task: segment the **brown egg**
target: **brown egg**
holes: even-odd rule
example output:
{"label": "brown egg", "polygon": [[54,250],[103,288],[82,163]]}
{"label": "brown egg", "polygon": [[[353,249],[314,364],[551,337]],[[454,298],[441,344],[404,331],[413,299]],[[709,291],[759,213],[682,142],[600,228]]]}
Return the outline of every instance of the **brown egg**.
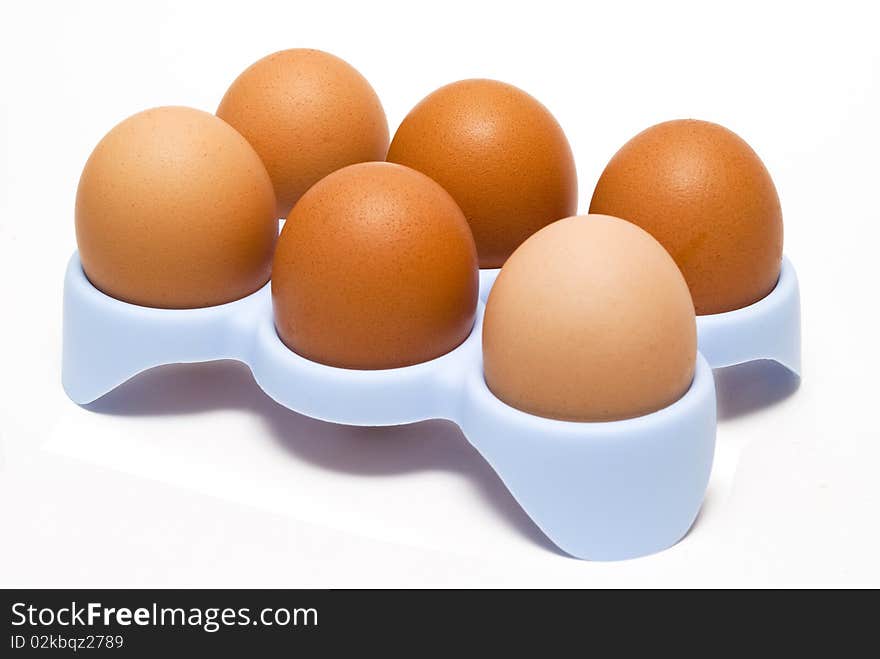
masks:
{"label": "brown egg", "polygon": [[384,160],[388,149],[389,133],[386,117],[379,99],[367,80],[345,61],[322,51],[307,49],[291,49],[269,55],[246,69],[232,84],[219,105],[217,115],[237,129],[253,145],[265,164],[273,183],[278,204],[277,217],[285,217],[302,194],[321,178],[342,167],[359,162]]}
{"label": "brown egg", "polygon": [[214,115],[186,107],[161,107],[135,114],[112,129],[99,143],[84,166],[76,197],[76,234],[82,268],[91,282],[100,290],[123,301],[150,307],[189,308],[226,303],[254,292],[269,280],[273,248],[278,230],[271,181],[257,154],[243,137]]}
{"label": "brown egg", "polygon": [[272,289],[276,328],[285,344],[299,354],[316,362],[353,369],[379,369],[400,367],[430,360],[455,348],[467,337],[473,325],[478,293],[478,271],[475,245],[464,216],[450,195],[427,176],[406,167],[387,163],[364,163],[343,168],[315,184],[294,207],[282,231],[274,259]]}
{"label": "brown egg", "polygon": [[621,148],[605,168],[592,197],[590,212],[614,215],[636,223],[657,238],[672,255],[688,282],[697,313],[701,315],[724,312],[746,306],[764,297],[774,288],[780,272],[783,242],[782,214],[776,188],[761,160],[745,141],[722,126],[698,120],[679,120],[659,124],[640,133]]}
{"label": "brown egg", "polygon": [[456,200],[468,219],[477,245],[481,268],[500,267],[517,246],[541,227],[577,212],[577,177],[571,149],[561,128],[549,111],[534,98],[514,86],[491,80],[465,80],[442,87],[421,101],[406,117],[394,136],[388,154],[388,161],[407,165],[425,173],[441,184]]}
{"label": "brown egg", "polygon": [[696,363],[696,327],[694,310],[686,283],[671,257],[648,233],[625,221],[600,214],[561,219],[534,234],[516,250],[502,269],[488,298],[483,329],[484,378],[491,391],[505,403],[534,415],[572,421],[602,421],[622,419],[654,412],[678,400],[690,387]]}

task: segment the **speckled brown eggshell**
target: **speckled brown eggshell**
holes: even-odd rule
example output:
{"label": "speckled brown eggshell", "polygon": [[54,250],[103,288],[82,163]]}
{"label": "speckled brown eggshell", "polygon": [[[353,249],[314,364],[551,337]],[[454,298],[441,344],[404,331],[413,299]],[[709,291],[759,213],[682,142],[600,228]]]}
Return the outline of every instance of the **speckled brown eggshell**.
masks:
{"label": "speckled brown eggshell", "polygon": [[590,212],[614,215],[636,223],[657,238],[672,255],[688,282],[697,312],[701,315],[725,312],[752,304],[765,296],[774,288],[780,272],[783,243],[783,227],[780,203],[773,181],[757,154],[736,134],[717,124],[694,120],[676,120],[654,126],[637,135],[620,149],[607,165],[593,193]]}
{"label": "speckled brown eggshell", "polygon": [[348,63],[328,53],[310,49],[290,49],[267,56],[246,69],[231,85],[218,107],[217,115],[238,130],[254,147],[262,159],[273,182],[278,205],[277,217],[286,217],[295,203],[309,187],[328,174],[349,164],[385,159],[389,141],[387,119],[378,96],[365,78]]}
{"label": "speckled brown eggshell", "polygon": [[537,230],[553,221],[577,213],[577,176],[571,149],[562,128],[548,110],[534,98],[515,86],[492,80],[478,79],[460,81],[438,89],[420,102],[406,117],[396,132],[388,152],[388,160],[415,168],[439,182],[457,201],[470,223],[478,249],[481,268],[500,267],[517,246]]}
{"label": "speckled brown eggshell", "polygon": [[94,149],[81,175],[76,200],[76,237],[83,270],[93,285],[114,298],[139,305],[168,308],[194,308],[226,303],[252,293],[268,281],[278,224],[274,211],[275,201],[269,176],[252,146],[230,126],[210,113],[183,107],[161,107],[135,114],[112,129]]}
{"label": "speckled brown eggshell", "polygon": [[573,421],[608,421],[634,417],[657,411],[677,401],[690,387],[696,363],[696,325],[693,305],[684,278],[665,249],[645,231],[621,219],[598,215],[562,219],[537,232],[518,248],[503,267],[488,298],[483,327],[483,359],[486,384],[497,397],[513,407],[538,416]]}
{"label": "speckled brown eggshell", "polygon": [[384,369],[412,365],[443,355],[459,345],[472,330],[478,295],[478,269],[475,245],[464,215],[449,194],[430,178],[414,170],[390,163],[365,163],[342,168],[318,182],[297,203],[285,223],[274,258],[272,290],[276,329],[281,339],[293,351],[315,362],[352,369]]}

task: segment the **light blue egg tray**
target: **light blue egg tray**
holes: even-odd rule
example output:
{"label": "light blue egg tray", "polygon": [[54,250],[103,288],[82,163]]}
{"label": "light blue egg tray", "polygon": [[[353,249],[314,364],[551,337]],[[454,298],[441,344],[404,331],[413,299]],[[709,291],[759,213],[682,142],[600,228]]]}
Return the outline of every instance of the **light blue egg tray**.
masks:
{"label": "light blue egg tray", "polygon": [[[452,420],[498,474],[525,511],[555,544],[574,557],[597,560],[619,560],[653,553],[673,545],[685,535],[699,511],[709,478],[714,452],[716,417],[715,388],[710,364],[725,365],[724,360],[777,359],[793,370],[799,370],[799,317],[796,279],[788,261],[774,293],[750,308],[699,320],[700,348],[709,350],[710,362],[700,353],[692,386],[680,400],[658,412],[619,422],[579,423],[545,419],[516,410],[497,399],[486,386],[482,372],[481,338],[484,303],[496,273],[481,271],[481,300],[472,334],[452,352],[425,363],[398,369],[363,371],[335,368],[308,361],[285,347],[274,329],[269,285],[238,301],[213,307],[188,310],[146,308],[122,302],[100,292],[86,279],[76,253],[70,261],[65,278],[62,382],[66,393],[78,405],[92,402],[140,372],[162,364],[233,359],[248,364],[259,387],[280,404],[314,418],[351,425],[395,425],[436,418]],[[787,342],[775,335],[781,330],[791,333]],[[728,340],[738,341],[738,350],[725,346]]]}

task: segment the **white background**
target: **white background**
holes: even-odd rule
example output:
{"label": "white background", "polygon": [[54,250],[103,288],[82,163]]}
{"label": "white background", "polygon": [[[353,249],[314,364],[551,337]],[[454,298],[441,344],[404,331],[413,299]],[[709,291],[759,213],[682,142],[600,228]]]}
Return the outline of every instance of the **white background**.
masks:
{"label": "white background", "polygon": [[[258,2],[142,3],[17,2],[5,5],[0,23],[0,347],[0,584],[356,586],[461,585],[880,585],[880,422],[878,418],[878,243],[880,239],[880,48],[871,3],[727,3],[719,10],[706,3],[514,3]],[[114,123],[146,107],[177,103],[213,111],[230,81],[250,63],[275,50],[303,46],[322,48],[347,59],[369,79],[384,102],[392,132],[411,106],[437,86],[465,77],[494,77],[520,86],[549,106],[566,131],[577,158],[582,213],[606,160],[632,135],[653,123],[681,116],[725,123],[755,146],[776,180],[785,214],[786,250],[801,276],[805,376],[800,386],[779,369],[763,367],[728,372],[719,378],[720,413],[717,459],[704,508],[690,534],[676,547],[655,556],[619,563],[590,563],[567,558],[552,549],[453,425],[437,422],[384,430],[340,427],[309,420],[279,407],[258,391],[245,368],[229,363],[165,367],[137,378],[86,411],[66,399],[60,386],[61,294],[65,263],[74,249],[73,204],[79,173],[93,146]]]}

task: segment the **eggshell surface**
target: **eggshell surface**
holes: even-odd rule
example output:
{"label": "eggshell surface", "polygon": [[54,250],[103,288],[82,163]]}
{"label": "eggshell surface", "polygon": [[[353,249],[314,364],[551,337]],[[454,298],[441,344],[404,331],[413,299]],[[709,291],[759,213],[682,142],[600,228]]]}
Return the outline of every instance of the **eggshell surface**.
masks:
{"label": "eggshell surface", "polygon": [[500,267],[517,246],[537,230],[554,221],[577,212],[577,179],[574,159],[566,137],[557,121],[545,107],[525,92],[511,85],[492,80],[479,79],[459,81],[438,89],[416,105],[398,128],[388,152],[388,160],[415,168],[439,182],[456,200],[468,219],[476,241],[482,268]]}
{"label": "eggshell surface", "polygon": [[378,96],[365,78],[347,62],[326,52],[308,49],[290,49],[267,56],[246,69],[231,85],[218,107],[217,115],[238,130],[251,143],[262,159],[273,182],[278,205],[277,217],[286,217],[295,203],[308,188],[328,174],[342,167],[359,162],[384,160],[388,149],[389,133],[386,116]]}
{"label": "eggshell surface", "polygon": [[340,169],[314,185],[294,207],[282,230],[274,260],[272,294],[277,333],[287,346],[305,358],[328,365],[354,369],[381,369],[401,367],[430,360],[455,348],[467,337],[473,326],[478,294],[478,270],[475,246],[466,219],[450,195],[431,179],[415,170],[388,163],[363,163]]}
{"label": "eggshell surface", "polygon": [[691,385],[696,363],[696,326],[694,309],[684,278],[667,252],[647,232],[621,219],[599,215],[589,215],[562,219],[537,232],[516,250],[502,269],[488,298],[483,327],[484,376],[489,389],[506,404],[537,416],[574,421],[610,421],[638,416],[659,410],[678,400]]}
{"label": "eggshell surface", "polygon": [[747,306],[766,296],[775,287],[781,268],[783,237],[782,211],[775,186],[763,163],[749,145],[734,133],[719,125],[698,120],[678,120],[659,124],[640,133],[621,148],[608,164],[599,180],[592,198],[590,212],[614,215],[635,223],[656,237],[672,255],[687,280],[698,315],[715,314]]}
{"label": "eggshell surface", "polygon": [[76,197],[76,237],[83,269],[92,284],[114,298],[144,306],[170,308],[204,307],[228,302],[252,293],[268,281],[278,226],[274,211],[275,202],[270,179],[260,159],[247,141],[225,122],[208,113],[184,107],[161,107],[135,114],[112,129],[95,148],[83,169]]}

